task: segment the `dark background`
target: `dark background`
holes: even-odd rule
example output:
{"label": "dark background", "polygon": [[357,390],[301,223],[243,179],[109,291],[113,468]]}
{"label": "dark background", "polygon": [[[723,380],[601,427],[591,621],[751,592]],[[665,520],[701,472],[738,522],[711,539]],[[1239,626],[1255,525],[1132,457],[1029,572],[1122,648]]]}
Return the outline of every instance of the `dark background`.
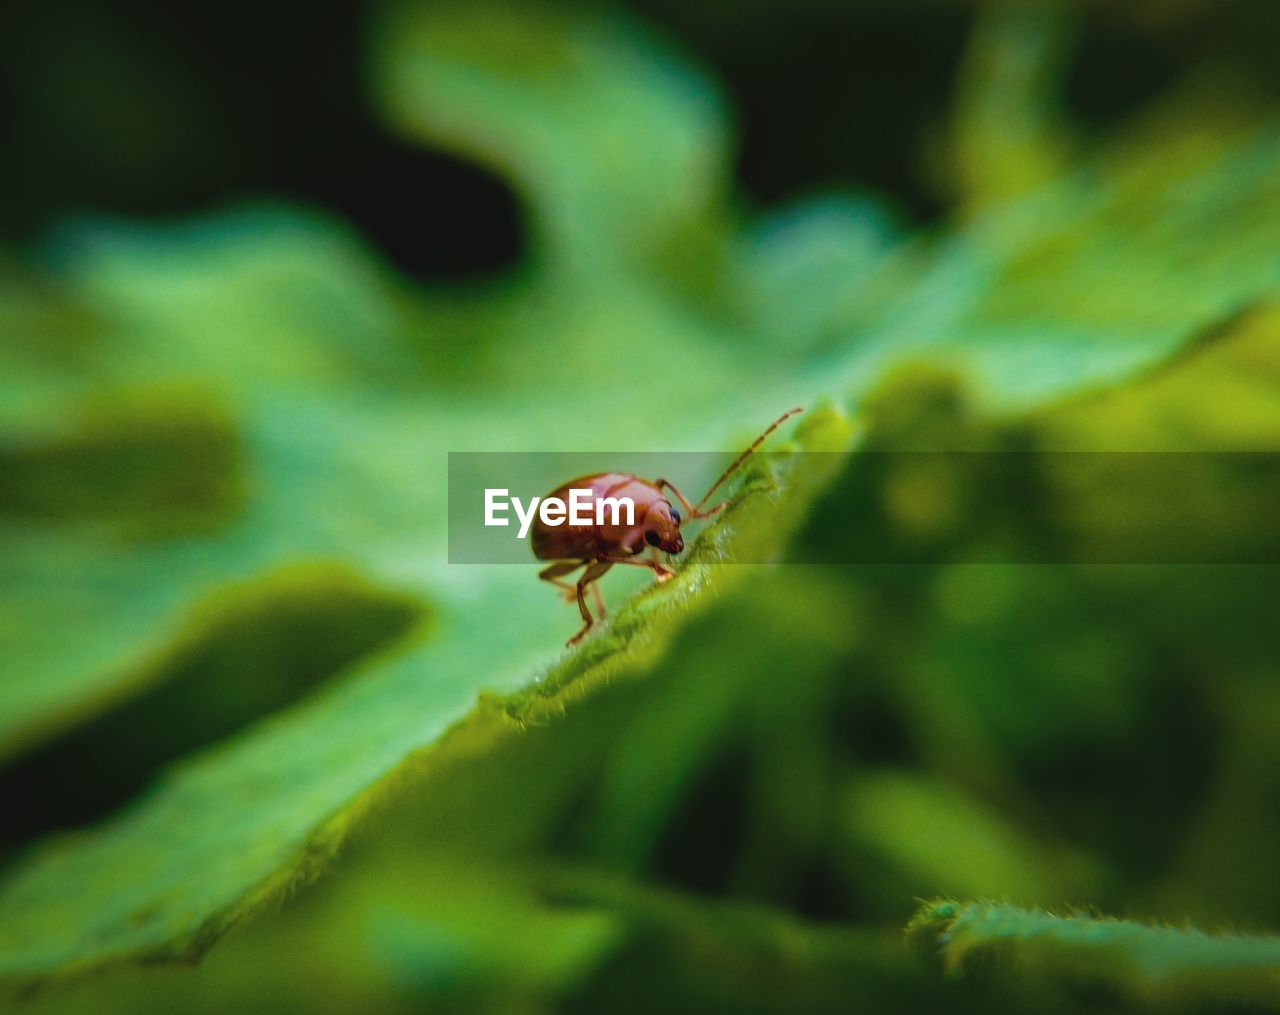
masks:
{"label": "dark background", "polygon": [[[84,0],[54,0],[10,9],[0,45],[0,191],[0,235],[29,241],[71,210],[153,217],[196,212],[249,196],[286,196],[328,207],[350,217],[398,266],[424,279],[479,275],[517,260],[522,245],[516,200],[501,180],[479,169],[398,139],[378,122],[363,82],[363,36],[369,5],[243,2],[180,4],[135,0],[105,5]],[[828,183],[856,181],[888,195],[912,222],[927,223],[947,214],[950,196],[925,159],[930,134],[942,128],[975,5],[955,2],[693,3],[652,0],[629,5],[692,54],[726,89],[740,122],[737,180],[746,199],[767,206]],[[1280,8],[1268,2],[1185,2],[1100,4],[1088,7],[1071,54],[1063,99],[1073,120],[1087,131],[1108,131],[1181,78],[1209,66],[1226,67],[1280,93],[1274,42],[1280,35]]]}

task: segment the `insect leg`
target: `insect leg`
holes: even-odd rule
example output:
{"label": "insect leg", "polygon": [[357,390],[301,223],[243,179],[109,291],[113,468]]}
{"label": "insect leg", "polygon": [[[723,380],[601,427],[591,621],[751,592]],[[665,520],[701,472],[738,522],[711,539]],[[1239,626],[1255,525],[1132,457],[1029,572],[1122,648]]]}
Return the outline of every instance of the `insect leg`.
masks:
{"label": "insect leg", "polygon": [[612,567],[612,562],[605,560],[597,560],[588,564],[585,571],[576,584],[576,597],[580,613],[585,625],[565,644],[572,645],[583,639],[595,622],[585,602],[584,593],[587,587],[606,573]]}
{"label": "insect leg", "polygon": [[687,517],[692,518],[696,516],[694,507],[684,494],[670,481],[663,478],[655,481],[654,486],[659,489],[667,489],[675,496],[685,511]]}
{"label": "insect leg", "polygon": [[685,510],[687,519],[705,519],[713,516],[726,507],[729,501],[725,501],[711,508],[700,510],[693,505],[682,492],[669,481],[665,479],[658,479],[654,485],[660,489],[666,488],[672,492]]}
{"label": "insect leg", "polygon": [[597,559],[614,564],[623,564],[653,569],[656,579],[661,582],[673,577],[674,572],[664,566],[656,560],[631,558],[611,555],[602,555]]}
{"label": "insect leg", "polygon": [[561,577],[571,573],[584,565],[585,561],[562,561],[551,565],[539,572],[538,577],[543,580],[565,591],[567,601],[572,601],[577,589],[573,583],[560,580]]}

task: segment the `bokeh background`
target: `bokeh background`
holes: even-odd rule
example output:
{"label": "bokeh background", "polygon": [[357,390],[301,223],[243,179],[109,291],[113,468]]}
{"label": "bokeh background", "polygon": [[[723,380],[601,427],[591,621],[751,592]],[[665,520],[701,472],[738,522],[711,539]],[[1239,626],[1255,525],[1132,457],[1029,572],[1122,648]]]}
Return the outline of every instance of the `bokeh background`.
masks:
{"label": "bokeh background", "polygon": [[[0,69],[0,960],[7,1002],[22,1011],[1099,1011],[1276,1002],[1274,972],[1127,966],[1123,948],[1058,969],[1051,957],[949,977],[901,932],[922,898],[978,899],[1260,933],[1280,930],[1280,649],[1275,626],[1276,490],[1231,452],[1275,453],[1280,423],[1280,8],[1267,0],[572,3],[173,4],[58,0],[7,12]],[[560,651],[577,618],[527,567],[446,565],[447,451],[644,452],[731,450],[793,403],[810,410],[779,446],[829,452],[755,471],[725,527],[708,531],[670,590],[614,573],[604,582],[616,619],[575,654]],[[1195,491],[1108,481],[1132,452],[1194,452]],[[1133,564],[1079,565],[1080,546],[1129,547],[1137,532],[1165,549]],[[785,563],[769,570],[720,564],[733,550]]]}

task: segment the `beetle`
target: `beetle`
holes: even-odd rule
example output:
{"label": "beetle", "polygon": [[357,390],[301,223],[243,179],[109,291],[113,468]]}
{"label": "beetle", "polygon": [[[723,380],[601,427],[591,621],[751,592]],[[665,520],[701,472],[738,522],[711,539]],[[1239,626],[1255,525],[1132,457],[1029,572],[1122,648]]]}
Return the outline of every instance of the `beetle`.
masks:
{"label": "beetle", "polygon": [[[783,422],[803,410],[796,407],[779,417],[726,469],[695,506],[667,479],[649,481],[628,473],[596,473],[569,480],[543,499],[568,500],[572,489],[589,489],[592,501],[606,497],[631,499],[636,507],[632,524],[548,525],[538,516],[532,531],[532,548],[536,559],[555,561],[538,574],[539,578],[565,590],[567,601],[576,600],[584,626],[566,642],[573,646],[587,634],[596,622],[585,601],[585,593],[590,588],[600,617],[606,612],[597,581],[617,563],[650,568],[659,582],[669,580],[675,573],[660,562],[658,553],[678,554],[685,548],[680,526],[685,522],[713,517],[727,506],[727,500],[705,510],[703,506],[711,496]],[[577,569],[586,568],[575,584],[562,580]],[[687,514],[684,518],[663,491],[669,491]],[[644,559],[640,559],[647,547],[653,552]]]}

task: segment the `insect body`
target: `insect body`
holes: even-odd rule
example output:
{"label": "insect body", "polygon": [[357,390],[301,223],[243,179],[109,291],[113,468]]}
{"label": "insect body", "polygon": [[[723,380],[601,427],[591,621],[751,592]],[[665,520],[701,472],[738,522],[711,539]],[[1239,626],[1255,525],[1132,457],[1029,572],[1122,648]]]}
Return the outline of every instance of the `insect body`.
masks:
{"label": "insect body", "polygon": [[[568,500],[571,490],[589,490],[593,499],[628,498],[634,503],[634,516],[629,525],[624,518],[600,524],[549,526],[539,517],[532,531],[532,548],[537,559],[556,561],[541,571],[538,577],[565,590],[571,602],[575,597],[584,626],[566,643],[572,645],[585,636],[596,621],[585,602],[585,593],[590,587],[600,616],[604,616],[604,603],[596,583],[615,563],[650,568],[659,582],[672,578],[673,572],[662,564],[658,553],[677,554],[685,548],[680,526],[686,521],[710,518],[727,506],[726,501],[704,510],[703,504],[782,422],[803,410],[796,407],[775,420],[724,472],[695,506],[667,479],[648,481],[627,473],[601,473],[580,477],[563,484],[544,499]],[[581,567],[585,569],[575,584],[562,580]],[[669,491],[686,514],[682,515],[663,491]]]}

